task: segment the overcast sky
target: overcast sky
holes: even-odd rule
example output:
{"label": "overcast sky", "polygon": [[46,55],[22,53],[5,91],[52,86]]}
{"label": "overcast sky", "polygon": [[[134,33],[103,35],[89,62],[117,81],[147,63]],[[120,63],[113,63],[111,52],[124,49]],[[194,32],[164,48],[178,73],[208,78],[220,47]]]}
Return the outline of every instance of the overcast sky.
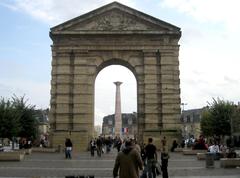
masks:
{"label": "overcast sky", "polygon": [[[240,99],[240,45],[237,43],[240,42],[240,13],[239,9],[240,5],[240,0],[120,0],[119,2],[160,19],[180,27],[182,31],[182,36],[180,42],[180,52],[179,56],[180,64],[181,94],[181,99],[183,103],[187,103],[184,109],[200,108],[207,105],[207,102],[211,102],[213,97],[231,101],[237,103]],[[0,0],[0,43],[0,96],[10,98],[14,93],[18,96],[22,96],[25,94],[31,104],[36,105],[37,108],[49,108],[50,96],[51,64],[51,50],[50,46],[52,42],[49,37],[49,28],[106,4],[112,2],[111,0]],[[112,83],[119,80],[123,82],[121,86],[122,100],[122,112],[131,112],[136,111],[136,81],[132,73],[126,67],[111,66],[103,69],[97,77],[95,85],[95,113],[96,123],[100,124],[103,116],[115,113],[114,112],[115,85]]]}

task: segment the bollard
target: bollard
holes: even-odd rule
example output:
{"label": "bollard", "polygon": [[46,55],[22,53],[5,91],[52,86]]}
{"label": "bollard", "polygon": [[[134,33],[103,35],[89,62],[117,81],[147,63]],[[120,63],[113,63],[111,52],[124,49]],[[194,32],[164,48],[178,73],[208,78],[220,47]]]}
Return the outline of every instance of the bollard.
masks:
{"label": "bollard", "polygon": [[208,152],[207,154],[206,152],[206,168],[214,168],[214,154]]}

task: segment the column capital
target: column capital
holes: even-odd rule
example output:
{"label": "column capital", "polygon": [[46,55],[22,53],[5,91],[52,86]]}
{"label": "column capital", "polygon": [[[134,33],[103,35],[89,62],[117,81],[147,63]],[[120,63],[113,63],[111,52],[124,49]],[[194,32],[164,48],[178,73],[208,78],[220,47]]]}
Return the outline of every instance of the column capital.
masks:
{"label": "column capital", "polygon": [[117,81],[116,82],[112,82],[117,86],[119,86],[124,82]]}

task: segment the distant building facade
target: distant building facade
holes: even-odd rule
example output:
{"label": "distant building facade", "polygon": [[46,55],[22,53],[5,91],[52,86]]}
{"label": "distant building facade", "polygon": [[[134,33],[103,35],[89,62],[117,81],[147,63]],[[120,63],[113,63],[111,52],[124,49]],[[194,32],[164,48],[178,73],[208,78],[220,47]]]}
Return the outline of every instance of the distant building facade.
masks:
{"label": "distant building facade", "polygon": [[198,138],[201,133],[201,128],[200,124],[202,116],[202,114],[204,110],[204,108],[200,108],[202,109],[199,109],[183,110],[181,116],[182,129],[181,127],[182,133],[182,137],[186,138],[184,139],[191,138]]}
{"label": "distant building facade", "polygon": [[35,116],[38,122],[38,125],[39,133],[44,135],[49,133],[50,129],[49,119],[48,118],[48,114],[49,110],[47,109],[45,110],[36,110],[35,112],[36,116]]}
{"label": "distant building facade", "polygon": [[94,133],[93,137],[95,137],[95,138],[99,136],[102,132],[102,130],[101,125],[95,125],[94,128]]}
{"label": "distant building facade", "polygon": [[[120,134],[124,137],[129,137],[133,138],[136,137],[137,133],[137,120],[136,113],[122,113],[122,125],[121,130],[122,134]],[[113,114],[111,115],[105,116],[103,119],[102,130],[102,134],[106,136],[114,136],[115,128],[115,115]]]}

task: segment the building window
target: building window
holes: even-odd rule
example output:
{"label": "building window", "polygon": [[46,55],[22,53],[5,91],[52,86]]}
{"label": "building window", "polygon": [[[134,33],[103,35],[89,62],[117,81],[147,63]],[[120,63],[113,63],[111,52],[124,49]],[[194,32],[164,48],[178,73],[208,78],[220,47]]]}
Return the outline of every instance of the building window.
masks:
{"label": "building window", "polygon": [[130,119],[129,117],[128,121],[128,125],[132,125],[133,122],[131,117]]}
{"label": "building window", "polygon": [[200,115],[198,114],[196,114],[194,120],[196,122],[200,122]]}

